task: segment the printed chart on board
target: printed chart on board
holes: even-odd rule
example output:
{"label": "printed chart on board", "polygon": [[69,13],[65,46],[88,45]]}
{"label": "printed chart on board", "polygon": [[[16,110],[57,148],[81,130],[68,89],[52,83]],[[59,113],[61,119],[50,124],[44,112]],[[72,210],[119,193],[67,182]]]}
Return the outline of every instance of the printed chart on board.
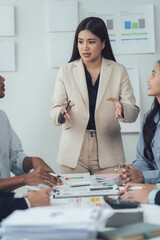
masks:
{"label": "printed chart on board", "polygon": [[151,53],[155,53],[155,44],[154,21],[154,10],[153,5],[138,5],[140,6],[124,7],[106,7],[94,9],[90,8],[83,9],[82,14],[82,18],[93,16],[102,18],[105,23],[107,27],[110,39],[111,44],[114,52],[114,54],[128,54]]}

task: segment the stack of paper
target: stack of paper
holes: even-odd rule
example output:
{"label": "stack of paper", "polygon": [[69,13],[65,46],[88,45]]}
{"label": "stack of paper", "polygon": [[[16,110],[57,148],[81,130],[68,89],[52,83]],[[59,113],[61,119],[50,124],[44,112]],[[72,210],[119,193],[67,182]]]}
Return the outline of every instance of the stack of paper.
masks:
{"label": "stack of paper", "polygon": [[81,209],[75,208],[66,208],[61,207],[57,208],[51,207],[40,207],[38,208],[33,208],[23,211],[19,211],[21,210],[16,211],[12,214],[6,219],[2,223],[2,227],[4,234],[5,239],[20,239],[24,238],[35,239],[63,239],[67,240],[67,239],[71,240],[92,239],[96,239],[96,236],[99,226],[105,225],[101,212],[101,208],[79,208]]}

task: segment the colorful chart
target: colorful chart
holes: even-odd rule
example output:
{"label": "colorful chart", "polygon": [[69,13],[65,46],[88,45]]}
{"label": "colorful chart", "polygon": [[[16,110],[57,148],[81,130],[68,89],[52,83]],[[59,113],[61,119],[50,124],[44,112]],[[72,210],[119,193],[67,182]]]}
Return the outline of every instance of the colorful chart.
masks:
{"label": "colorful chart", "polygon": [[68,178],[68,177],[64,179],[66,180],[73,180],[84,179],[84,177],[72,177]]}

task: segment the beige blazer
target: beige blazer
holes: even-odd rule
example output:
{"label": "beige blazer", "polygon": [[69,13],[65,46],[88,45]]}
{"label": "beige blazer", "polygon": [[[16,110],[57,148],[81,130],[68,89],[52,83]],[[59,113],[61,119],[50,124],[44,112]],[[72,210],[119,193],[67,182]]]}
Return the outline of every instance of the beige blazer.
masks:
{"label": "beige blazer", "polygon": [[[101,168],[111,167],[125,161],[124,151],[123,148],[120,130],[120,126],[118,121],[114,120],[115,116],[115,107],[113,103],[105,99],[112,97],[122,102],[124,110],[124,122],[134,122],[137,118],[140,109],[135,104],[135,99],[130,81],[128,75],[124,66],[113,61],[102,58],[102,61],[100,77],[95,112],[95,118],[98,146],[99,164]],[[89,103],[88,92],[84,68],[81,58],[60,68],[57,77],[52,102],[52,108],[50,112],[50,117],[53,124],[58,126],[58,117],[61,107],[70,99],[75,105],[71,111],[72,122],[67,120],[62,126],[62,134],[60,142],[58,157],[58,162],[63,165],[73,168],[76,167],[79,157],[85,133],[89,118]]]}

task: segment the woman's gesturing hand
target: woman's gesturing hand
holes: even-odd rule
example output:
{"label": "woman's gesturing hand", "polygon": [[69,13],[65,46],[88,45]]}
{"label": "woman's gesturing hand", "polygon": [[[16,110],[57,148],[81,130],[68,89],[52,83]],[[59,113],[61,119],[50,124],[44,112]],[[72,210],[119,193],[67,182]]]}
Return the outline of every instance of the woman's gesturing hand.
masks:
{"label": "woman's gesturing hand", "polygon": [[115,106],[115,118],[116,120],[121,119],[125,118],[124,117],[123,112],[123,106],[121,102],[114,98],[110,97],[111,98],[107,98],[107,100],[113,102]]}

